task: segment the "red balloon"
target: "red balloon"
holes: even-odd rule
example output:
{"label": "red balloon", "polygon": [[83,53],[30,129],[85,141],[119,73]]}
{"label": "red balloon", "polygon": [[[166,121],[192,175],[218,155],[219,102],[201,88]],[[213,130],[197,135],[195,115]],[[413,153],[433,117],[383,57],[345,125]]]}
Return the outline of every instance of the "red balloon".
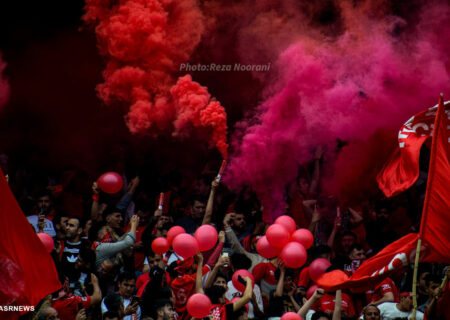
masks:
{"label": "red balloon", "polygon": [[291,235],[291,241],[295,241],[303,245],[305,249],[309,249],[312,245],[314,241],[313,234],[307,229],[302,228],[297,230]]}
{"label": "red balloon", "polygon": [[42,232],[41,233],[37,233],[37,237],[38,236],[45,247],[47,252],[51,253],[54,247],[54,243],[53,239],[49,234]]}
{"label": "red balloon", "polygon": [[276,248],[270,245],[268,241],[266,236],[262,236],[257,242],[256,247],[257,252],[263,257],[267,259],[270,259],[275,257],[279,255],[281,251],[281,249],[280,248]]}
{"label": "red balloon", "polygon": [[271,246],[278,248],[282,248],[289,242],[290,236],[289,232],[286,229],[286,228],[281,225],[277,224],[273,224],[267,229],[266,234],[267,239]]}
{"label": "red balloon", "polygon": [[188,300],[186,305],[188,312],[192,317],[200,319],[208,316],[210,312],[212,305],[210,300],[209,297],[204,294],[198,293],[196,293],[191,296]]}
{"label": "red balloon", "polygon": [[184,228],[180,226],[174,226],[170,228],[167,234],[167,240],[170,246],[172,243],[174,238],[178,235],[186,232]]}
{"label": "red balloon", "polygon": [[162,255],[168,251],[170,247],[169,243],[166,238],[162,237],[158,237],[152,241],[152,243],[151,247],[154,253]]}
{"label": "red balloon", "polygon": [[309,270],[309,274],[311,278],[315,283],[319,277],[326,272],[326,271],[331,265],[331,263],[327,260],[323,258],[316,258],[310,265]]}
{"label": "red balloon", "polygon": [[278,224],[284,226],[289,233],[290,234],[292,234],[296,229],[296,224],[294,220],[294,219],[287,215],[281,215],[283,216],[279,216],[275,221],[275,224]]}
{"label": "red balloon", "polygon": [[294,312],[287,312],[282,315],[281,320],[302,320],[301,316]]}
{"label": "red balloon", "polygon": [[238,276],[245,277],[249,277],[252,281],[253,288],[254,288],[255,282],[253,275],[249,271],[244,269],[240,269],[235,272],[232,277],[232,283],[233,285],[238,291],[243,292],[245,291],[246,285],[245,285],[238,280]]}
{"label": "red balloon", "polygon": [[298,268],[304,265],[306,261],[307,257],[307,253],[305,249],[302,245],[297,242],[292,241],[294,242],[290,242],[286,245],[285,245],[280,254],[280,257],[284,263],[288,268]]}
{"label": "red balloon", "polygon": [[113,194],[119,192],[122,188],[123,184],[123,180],[121,176],[117,173],[115,172],[107,172],[100,176],[97,181],[98,187],[104,192],[109,194]]}
{"label": "red balloon", "polygon": [[309,299],[310,299],[316,290],[319,289],[319,286],[315,284],[311,286],[310,286],[307,291],[306,294],[306,298]]}
{"label": "red balloon", "polygon": [[173,239],[172,246],[176,254],[184,258],[184,259],[192,257],[197,254],[199,250],[197,241],[194,237],[189,234],[183,233],[185,234],[180,234],[178,235]]}
{"label": "red balloon", "polygon": [[218,237],[217,231],[213,226],[209,225],[202,225],[196,230],[194,235],[198,243],[199,249],[201,251],[207,251],[211,249],[216,245]]}

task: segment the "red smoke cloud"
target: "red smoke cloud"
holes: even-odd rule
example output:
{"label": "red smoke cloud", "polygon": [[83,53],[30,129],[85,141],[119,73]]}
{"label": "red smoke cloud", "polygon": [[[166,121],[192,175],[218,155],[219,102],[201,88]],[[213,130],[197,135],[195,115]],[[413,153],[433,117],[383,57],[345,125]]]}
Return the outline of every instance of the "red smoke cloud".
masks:
{"label": "red smoke cloud", "polygon": [[[266,47],[261,54],[270,57],[276,55],[273,78],[266,82],[265,99],[256,110],[250,126],[246,120],[237,125],[244,131],[232,144],[235,149],[229,166],[226,181],[231,187],[238,188],[243,185],[249,185],[256,191],[265,209],[265,221],[271,221],[283,211],[286,187],[296,178],[299,164],[312,159],[312,152],[317,145],[327,145],[329,150],[334,150],[337,138],[349,142],[349,146],[343,148],[336,163],[331,152],[327,157],[336,164],[334,181],[323,181],[332,186],[354,186],[339,190],[349,197],[356,196],[362,180],[373,178],[373,174],[348,165],[364,167],[371,162],[367,157],[367,148],[380,149],[386,144],[386,138],[374,139],[374,133],[381,128],[396,130],[413,114],[434,104],[440,92],[450,91],[449,54],[450,27],[445,19],[450,12],[450,6],[444,1],[428,2],[419,8],[420,15],[410,15],[407,20],[394,16],[388,5],[375,11],[376,6],[370,1],[355,3],[344,1],[335,2],[330,25],[320,24],[313,20],[315,12],[313,8],[309,11],[306,3],[288,3],[292,14],[288,15],[288,7],[278,7],[250,14],[250,18],[240,35],[249,43],[241,46],[241,54],[249,56],[250,44],[263,42]],[[297,29],[293,28],[296,18],[302,17],[302,12],[309,12],[296,22]],[[260,21],[276,21],[266,25]],[[266,16],[272,16],[272,20],[262,19]],[[355,177],[355,171],[363,174]],[[363,185],[371,185],[366,180]],[[276,37],[268,36],[275,33]]]}
{"label": "red smoke cloud", "polygon": [[125,0],[112,5],[111,1],[88,0],[85,7],[86,13],[83,18],[87,24],[95,25],[96,32],[100,53],[107,58],[107,66],[103,74],[105,82],[97,87],[99,97],[107,104],[112,104],[117,101],[128,105],[129,109],[125,119],[131,133],[157,135],[170,132],[175,136],[186,136],[194,129],[202,133],[206,130],[212,137],[212,142],[219,150],[224,158],[228,157],[226,139],[227,131],[225,109],[209,95],[207,88],[201,86],[188,75],[177,79],[175,75],[179,70],[180,64],[187,61],[198,44],[204,29],[202,13],[194,0],[159,1],[155,0]]}
{"label": "red smoke cloud", "polygon": [[8,80],[7,80],[3,74],[7,64],[2,60],[2,55],[0,52],[0,108],[1,108],[5,105],[9,98],[10,92],[10,88]]}

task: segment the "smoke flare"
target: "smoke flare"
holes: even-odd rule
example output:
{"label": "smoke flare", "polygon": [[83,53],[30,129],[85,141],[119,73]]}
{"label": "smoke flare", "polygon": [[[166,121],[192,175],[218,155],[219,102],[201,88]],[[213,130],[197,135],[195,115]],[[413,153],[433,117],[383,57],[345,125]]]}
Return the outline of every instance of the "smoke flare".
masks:
{"label": "smoke flare", "polygon": [[156,136],[162,133],[170,133],[174,136],[188,136],[193,129],[199,129],[201,133],[206,129],[212,137],[212,142],[219,150],[224,158],[228,157],[226,138],[227,133],[226,114],[224,108],[210,96],[207,89],[196,82],[188,75],[177,79],[174,74],[178,72],[181,63],[187,61],[199,42],[204,29],[202,13],[194,0],[163,1],[159,0],[133,0],[119,1],[116,5],[109,1],[90,0],[86,2],[84,21],[88,24],[95,25],[100,53],[107,58],[107,66],[103,74],[105,82],[97,87],[99,97],[108,105],[118,101],[130,106],[125,118],[129,131],[135,134],[147,134]]}

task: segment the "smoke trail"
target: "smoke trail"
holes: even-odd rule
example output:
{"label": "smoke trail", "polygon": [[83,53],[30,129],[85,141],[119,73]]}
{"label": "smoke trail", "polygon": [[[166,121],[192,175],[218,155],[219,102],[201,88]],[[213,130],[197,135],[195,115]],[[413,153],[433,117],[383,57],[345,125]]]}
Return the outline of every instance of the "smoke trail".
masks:
{"label": "smoke trail", "polygon": [[[351,144],[340,153],[341,160],[336,162],[336,172],[341,168],[346,171],[334,177],[333,186],[342,185],[342,179],[347,179],[346,184],[355,186],[352,191],[346,190],[348,196],[358,188],[359,179],[366,179],[369,175],[356,177],[354,172],[362,172],[344,165],[350,163],[364,167],[366,143],[371,142],[374,149],[381,148],[384,140],[370,139],[379,128],[397,128],[412,114],[434,104],[439,92],[449,90],[449,49],[450,28],[444,19],[450,11],[449,4],[441,1],[429,2],[419,8],[420,15],[414,16],[417,20],[406,20],[391,14],[388,4],[377,11],[374,3],[368,1],[355,4],[346,1],[334,2],[333,32],[328,32],[324,24],[317,26],[307,17],[298,23],[298,32],[289,37],[278,37],[267,39],[269,43],[278,41],[280,46],[269,46],[266,55],[277,54],[276,75],[267,84],[264,94],[267,98],[260,104],[255,113],[256,123],[249,125],[246,120],[237,126],[245,130],[242,140],[232,142],[236,149],[228,169],[227,183],[234,188],[249,184],[257,193],[265,209],[265,221],[271,221],[283,211],[285,187],[295,179],[299,164],[312,159],[312,150],[318,145],[326,145],[330,151],[335,148],[336,139],[343,139]],[[282,26],[274,29],[282,34],[287,30],[292,30],[292,18],[273,8],[254,17],[246,30],[252,29],[252,38],[264,39],[271,33],[273,24],[265,25],[259,22],[261,15],[276,15]],[[305,11],[306,6],[300,9],[290,2],[292,12]],[[243,53],[250,49],[246,45]]]}
{"label": "smoke trail", "polygon": [[8,80],[7,80],[3,74],[4,71],[7,65],[3,60],[2,58],[2,54],[0,52],[0,110],[6,104],[9,99],[10,93],[10,88]]}
{"label": "smoke trail", "polygon": [[206,88],[193,81],[189,75],[176,79],[175,74],[180,71],[180,64],[187,61],[199,42],[204,29],[202,13],[194,0],[169,1],[151,0],[125,0],[114,4],[110,1],[90,0],[86,2],[84,21],[95,26],[100,53],[107,58],[107,66],[103,74],[105,82],[97,87],[98,95],[106,104],[110,105],[117,101],[129,105],[129,110],[125,118],[127,125],[132,133],[156,136],[162,133],[171,133],[175,136],[187,136],[194,129],[212,136],[212,142],[226,159],[227,153],[226,133],[227,135],[226,114],[220,103],[212,99]]}

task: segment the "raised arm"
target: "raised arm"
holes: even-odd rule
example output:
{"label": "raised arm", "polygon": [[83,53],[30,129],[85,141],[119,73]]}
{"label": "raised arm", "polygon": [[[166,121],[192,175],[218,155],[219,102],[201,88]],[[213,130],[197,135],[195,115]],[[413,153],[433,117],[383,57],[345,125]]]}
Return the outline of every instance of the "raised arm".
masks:
{"label": "raised arm", "polygon": [[243,277],[246,283],[246,287],[242,297],[238,300],[233,303],[233,311],[236,311],[242,308],[243,307],[251,300],[253,291],[253,287],[252,280],[248,277]]}
{"label": "raised arm", "polygon": [[337,212],[335,220],[333,229],[328,239],[327,243],[328,247],[333,248],[334,243],[336,235],[338,231],[341,226],[342,221],[340,211],[339,205],[337,208]]}
{"label": "raised arm", "polygon": [[203,265],[203,256],[201,252],[198,252],[198,253],[195,258],[195,259],[197,263],[196,278],[195,283],[196,293],[204,293],[204,291],[202,287],[202,279],[203,271],[202,273]]}
{"label": "raised arm", "polygon": [[91,276],[91,280],[93,287],[93,293],[91,297],[91,304],[94,305],[101,302],[102,298],[102,294],[99,286],[98,279],[92,272]]}
{"label": "raised arm", "polygon": [[342,292],[341,290],[337,290],[336,293],[335,305],[333,313],[332,320],[341,320],[342,306]]}
{"label": "raised arm", "polygon": [[281,261],[279,265],[280,271],[280,275],[277,284],[276,289],[274,295],[274,297],[281,297],[283,294],[284,280],[286,269],[286,268],[282,262]]}
{"label": "raised arm", "polygon": [[304,302],[303,306],[301,307],[297,313],[298,313],[304,320],[308,311],[316,301],[320,299],[324,294],[324,290],[322,289],[317,289],[311,297],[311,298]]}
{"label": "raised arm", "polygon": [[218,185],[219,187],[219,182],[215,179],[214,179],[211,184],[211,189],[206,207],[205,212],[205,214],[203,218],[202,225],[205,224],[210,224],[213,212],[215,195]]}

